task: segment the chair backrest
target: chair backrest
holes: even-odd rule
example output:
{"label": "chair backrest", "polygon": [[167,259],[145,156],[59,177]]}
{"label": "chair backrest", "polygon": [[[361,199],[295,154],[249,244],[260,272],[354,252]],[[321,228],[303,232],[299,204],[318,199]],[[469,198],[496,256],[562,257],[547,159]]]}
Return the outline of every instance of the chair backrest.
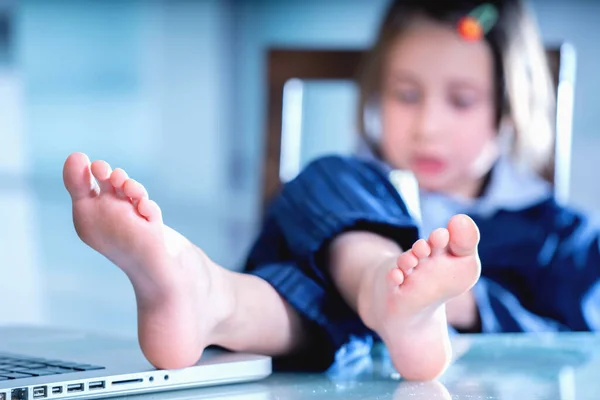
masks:
{"label": "chair backrest", "polygon": [[[271,49],[268,53],[268,94],[266,148],[263,169],[263,208],[277,192],[282,184],[281,169],[282,160],[291,153],[299,149],[282,149],[282,131],[284,100],[284,85],[292,79],[309,80],[333,80],[354,81],[365,50],[339,49]],[[575,52],[572,46],[567,43],[546,48],[547,56],[557,93],[556,124],[553,159],[549,160],[548,167],[544,173],[544,178],[554,185],[555,194],[558,202],[566,202],[569,189],[572,114],[575,77]]]}

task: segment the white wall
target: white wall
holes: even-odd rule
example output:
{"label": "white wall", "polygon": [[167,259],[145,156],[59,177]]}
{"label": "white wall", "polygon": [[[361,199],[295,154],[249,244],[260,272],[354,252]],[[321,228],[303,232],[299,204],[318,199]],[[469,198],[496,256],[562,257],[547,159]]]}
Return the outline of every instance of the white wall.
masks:
{"label": "white wall", "polygon": [[[3,64],[0,68],[0,134],[2,141],[0,148],[0,219],[2,223],[0,229],[0,293],[4,302],[3,310],[0,314],[0,320],[15,323],[29,323],[43,320],[44,306],[41,277],[39,273],[40,257],[37,226],[38,216],[32,189],[22,181],[21,177],[29,171],[26,158],[28,150],[24,142],[22,109],[23,94],[21,77],[17,70]],[[9,308],[9,302],[19,306]]]}
{"label": "white wall", "polygon": [[[231,208],[223,189],[226,183],[230,115],[227,71],[231,66],[229,47],[223,44],[231,41],[229,23],[231,13],[226,4],[217,0],[196,2],[96,1],[85,0],[73,2],[45,0],[20,3],[17,13],[15,53],[17,62],[11,67],[19,74],[10,81],[19,86],[20,104],[16,105],[17,94],[13,95],[11,105],[20,112],[20,128],[9,130],[9,119],[2,119],[3,149],[9,156],[0,161],[0,202],[3,223],[1,227],[0,290],[15,300],[16,306],[0,314],[0,322],[14,322],[17,314],[24,320],[131,333],[135,332],[135,304],[130,284],[120,270],[80,242],[73,229],[69,199],[61,180],[62,162],[71,151],[85,151],[93,158],[104,158],[115,166],[122,166],[135,178],[143,182],[162,207],[165,221],[200,245],[220,263],[231,266],[242,254],[231,251],[236,238],[228,234],[232,227]],[[18,183],[19,191],[2,185],[9,180],[1,174],[11,167],[10,181]],[[3,86],[2,100],[8,99]],[[10,209],[4,199],[12,200]]]}
{"label": "white wall", "polygon": [[600,15],[600,2],[593,0],[564,1],[560,0],[535,0],[533,5],[544,39],[549,42],[567,41],[573,44],[577,53],[577,70],[573,124],[573,138],[571,183],[571,197],[573,205],[589,210],[600,211],[600,181],[596,176],[594,164],[600,152],[600,83],[597,77],[600,60],[600,27],[597,20]]}

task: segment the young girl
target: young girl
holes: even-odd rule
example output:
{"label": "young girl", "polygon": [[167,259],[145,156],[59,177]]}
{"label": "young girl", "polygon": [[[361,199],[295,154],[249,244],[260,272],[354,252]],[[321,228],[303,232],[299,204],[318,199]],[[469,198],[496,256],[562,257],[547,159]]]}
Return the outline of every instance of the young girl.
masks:
{"label": "young girl", "polygon": [[[366,60],[361,87],[361,110],[367,110],[378,124],[360,124],[375,157],[366,160],[353,157],[326,157],[313,162],[274,199],[242,275],[217,266],[199,249],[162,223],[160,210],[141,185],[101,160],[91,164],[84,154],[72,154],[65,163],[64,180],[73,201],[74,225],[82,240],[122,268],[133,283],[138,305],[140,345],[148,359],[158,368],[180,368],[196,363],[207,345],[267,354],[294,367],[326,368],[338,357],[366,350],[374,340],[384,340],[396,368],[405,379],[433,379],[446,369],[451,356],[447,324],[461,331],[497,332],[599,329],[600,303],[598,232],[585,217],[555,204],[551,188],[538,176],[551,152],[553,104],[551,85],[540,41],[523,5],[517,0],[491,0],[498,19],[479,41],[476,32],[457,30],[458,21],[480,5],[480,1],[396,1],[390,7],[375,45]],[[409,169],[415,174],[421,189],[422,223],[418,227],[388,176],[391,169]]]}

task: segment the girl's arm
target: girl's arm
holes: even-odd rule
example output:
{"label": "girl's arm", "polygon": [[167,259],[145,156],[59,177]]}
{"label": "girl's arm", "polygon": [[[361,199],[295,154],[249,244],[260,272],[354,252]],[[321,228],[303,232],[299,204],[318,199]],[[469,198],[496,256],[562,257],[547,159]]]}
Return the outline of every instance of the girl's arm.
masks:
{"label": "girl's arm", "polygon": [[569,330],[566,326],[553,319],[540,316],[525,308],[514,294],[492,280],[482,277],[472,290],[457,298],[448,302],[446,306],[448,323],[461,332],[476,333],[535,332],[552,332]]}
{"label": "girl's arm", "polygon": [[480,253],[486,279],[482,279],[474,293],[480,313],[484,332],[532,330],[549,330],[600,331],[600,225],[589,216],[559,205],[550,197],[545,201],[526,210],[501,212],[489,219],[477,221],[481,234]]}

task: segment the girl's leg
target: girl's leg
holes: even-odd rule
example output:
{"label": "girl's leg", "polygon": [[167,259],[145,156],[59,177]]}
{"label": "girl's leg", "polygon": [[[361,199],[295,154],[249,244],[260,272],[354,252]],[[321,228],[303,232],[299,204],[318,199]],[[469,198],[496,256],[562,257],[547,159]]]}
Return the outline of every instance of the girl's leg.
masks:
{"label": "girl's leg", "polygon": [[256,352],[275,356],[293,353],[302,347],[305,338],[303,325],[298,315],[267,282],[258,277],[231,272],[217,265],[200,250],[181,235],[163,224],[160,207],[150,200],[143,186],[131,179],[120,169],[112,170],[107,163],[98,160],[91,165],[86,155],[75,153],[67,159],[63,171],[65,185],[72,198],[74,224],[77,232],[83,241],[121,268],[132,282],[137,301],[139,338],[141,347],[148,360],[158,368],[179,368],[192,365],[199,359],[206,346],[217,345],[234,350]]}

